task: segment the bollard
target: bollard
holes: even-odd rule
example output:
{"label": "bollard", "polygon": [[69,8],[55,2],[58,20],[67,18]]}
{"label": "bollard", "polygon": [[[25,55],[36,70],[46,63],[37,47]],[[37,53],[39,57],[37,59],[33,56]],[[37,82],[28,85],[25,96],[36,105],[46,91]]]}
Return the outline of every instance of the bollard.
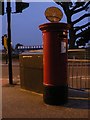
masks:
{"label": "bollard", "polygon": [[53,105],[62,105],[66,103],[67,103],[68,99],[68,90],[67,73],[67,46],[68,42],[67,35],[68,34],[67,30],[69,29],[69,25],[65,23],[61,23],[57,22],[59,23],[46,23],[39,26],[39,28],[42,32],[43,46],[43,58],[44,76],[43,84],[44,88],[43,99],[45,103]]}

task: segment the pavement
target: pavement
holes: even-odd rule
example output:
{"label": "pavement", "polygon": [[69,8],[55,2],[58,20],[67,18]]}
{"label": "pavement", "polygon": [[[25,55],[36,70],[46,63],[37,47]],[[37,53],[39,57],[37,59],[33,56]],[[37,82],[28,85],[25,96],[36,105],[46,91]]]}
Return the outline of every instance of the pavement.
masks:
{"label": "pavement", "polygon": [[24,119],[31,118],[85,118],[89,118],[89,108],[90,110],[89,102],[89,98],[88,100],[89,95],[89,91],[82,91],[71,89],[69,89],[69,93],[68,98],[69,99],[67,104],[62,106],[48,105],[43,102],[43,94],[35,93],[35,92],[22,89],[21,90],[20,83],[21,82],[17,81],[18,80],[14,81],[15,85],[9,85],[7,79],[3,79],[1,80],[2,82],[3,80],[2,85],[0,81],[0,84],[2,87],[2,118],[26,118]]}
{"label": "pavement", "polygon": [[[1,87],[0,92],[2,95],[2,99],[0,99],[1,100],[0,105],[2,108],[1,112],[0,113],[0,118],[5,118],[9,120],[10,118],[12,119],[25,118],[25,120],[26,120],[29,118],[65,118],[82,118],[86,119],[85,118],[89,119],[89,113],[90,109],[89,98],[90,91],[81,91],[73,89],[69,89],[68,99],[68,103],[62,106],[49,105],[44,103],[43,98],[43,94],[37,93],[35,92],[22,89],[21,90],[20,82],[19,69],[18,71],[16,66],[14,69],[14,85],[9,85],[8,82],[9,81],[7,77],[8,77],[7,65],[4,65],[4,62],[3,65],[5,69],[2,69],[2,78],[0,78],[0,85]],[[18,62],[14,64],[17,65],[18,65]]]}

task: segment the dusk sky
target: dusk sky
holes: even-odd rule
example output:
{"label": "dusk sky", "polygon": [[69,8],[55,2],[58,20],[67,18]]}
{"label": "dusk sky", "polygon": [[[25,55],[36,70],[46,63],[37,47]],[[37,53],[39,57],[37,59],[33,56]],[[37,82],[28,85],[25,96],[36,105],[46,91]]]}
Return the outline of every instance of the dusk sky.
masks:
{"label": "dusk sky", "polygon": [[[30,3],[28,8],[24,9],[22,13],[14,14],[12,14],[11,28],[12,40],[12,45],[15,47],[16,44],[19,43],[20,43],[26,46],[37,45],[42,45],[42,34],[38,27],[41,24],[49,22],[45,17],[44,13],[46,9],[47,8],[53,6],[55,6],[61,9],[63,13],[64,14],[64,13],[61,7],[51,0],[53,2],[28,2]],[[0,32],[0,36],[5,35],[3,34],[7,34],[7,18],[6,13],[5,15],[1,17],[0,15],[0,25],[1,23],[1,18],[2,20],[2,35]],[[66,22],[66,17],[67,16],[63,15],[63,17],[61,21],[62,22]],[[15,12],[15,5],[13,5],[12,8],[12,12]],[[2,44],[0,43],[0,49],[2,48]],[[1,28],[0,26],[0,30],[1,32]],[[74,17],[73,20],[75,17],[74,15]],[[86,23],[86,20],[85,21]],[[0,41],[1,42],[1,39]]]}

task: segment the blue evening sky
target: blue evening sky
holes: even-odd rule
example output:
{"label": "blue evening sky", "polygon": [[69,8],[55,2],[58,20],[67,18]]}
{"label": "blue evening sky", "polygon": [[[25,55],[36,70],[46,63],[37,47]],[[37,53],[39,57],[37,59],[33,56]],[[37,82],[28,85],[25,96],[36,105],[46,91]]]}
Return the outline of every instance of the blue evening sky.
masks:
{"label": "blue evening sky", "polygon": [[[11,29],[12,41],[12,45],[15,47],[16,44],[19,43],[20,43],[26,46],[37,45],[42,45],[42,34],[38,27],[41,24],[49,22],[45,17],[44,13],[46,9],[47,8],[53,6],[55,6],[61,9],[63,13],[64,14],[64,13],[61,7],[54,2],[30,2],[30,4],[28,8],[24,9],[22,13],[14,14],[12,14]],[[5,34],[7,34],[7,18],[6,13],[3,17],[2,15],[2,35],[1,34],[0,32],[0,36],[1,36]],[[63,17],[61,21],[62,22],[66,22],[66,17],[67,16],[63,15]],[[16,12],[15,11],[15,5],[12,6],[12,11]],[[78,17],[75,17],[79,15],[77,15],[72,18],[74,19]],[[0,48],[1,50],[2,46],[0,42]],[[87,19],[85,19],[84,22],[87,22]],[[0,18],[0,22],[1,24],[1,20]],[[0,30],[1,32],[1,28],[0,26]],[[50,0],[52,1],[54,0]],[[1,15],[0,17],[1,19]],[[1,39],[0,41],[1,42]]]}

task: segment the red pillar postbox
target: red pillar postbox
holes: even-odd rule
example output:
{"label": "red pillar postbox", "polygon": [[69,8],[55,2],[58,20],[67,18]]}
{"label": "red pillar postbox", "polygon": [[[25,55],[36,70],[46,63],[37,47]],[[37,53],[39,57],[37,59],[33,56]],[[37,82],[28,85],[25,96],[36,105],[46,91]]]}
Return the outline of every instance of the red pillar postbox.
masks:
{"label": "red pillar postbox", "polygon": [[44,91],[43,98],[45,103],[54,105],[58,105],[65,104],[68,100],[68,91],[67,74],[67,46],[68,42],[67,35],[68,34],[67,31],[69,29],[69,25],[65,23],[47,23],[39,26],[39,28],[42,32],[43,42],[43,58],[44,76],[43,84],[44,86]]}

